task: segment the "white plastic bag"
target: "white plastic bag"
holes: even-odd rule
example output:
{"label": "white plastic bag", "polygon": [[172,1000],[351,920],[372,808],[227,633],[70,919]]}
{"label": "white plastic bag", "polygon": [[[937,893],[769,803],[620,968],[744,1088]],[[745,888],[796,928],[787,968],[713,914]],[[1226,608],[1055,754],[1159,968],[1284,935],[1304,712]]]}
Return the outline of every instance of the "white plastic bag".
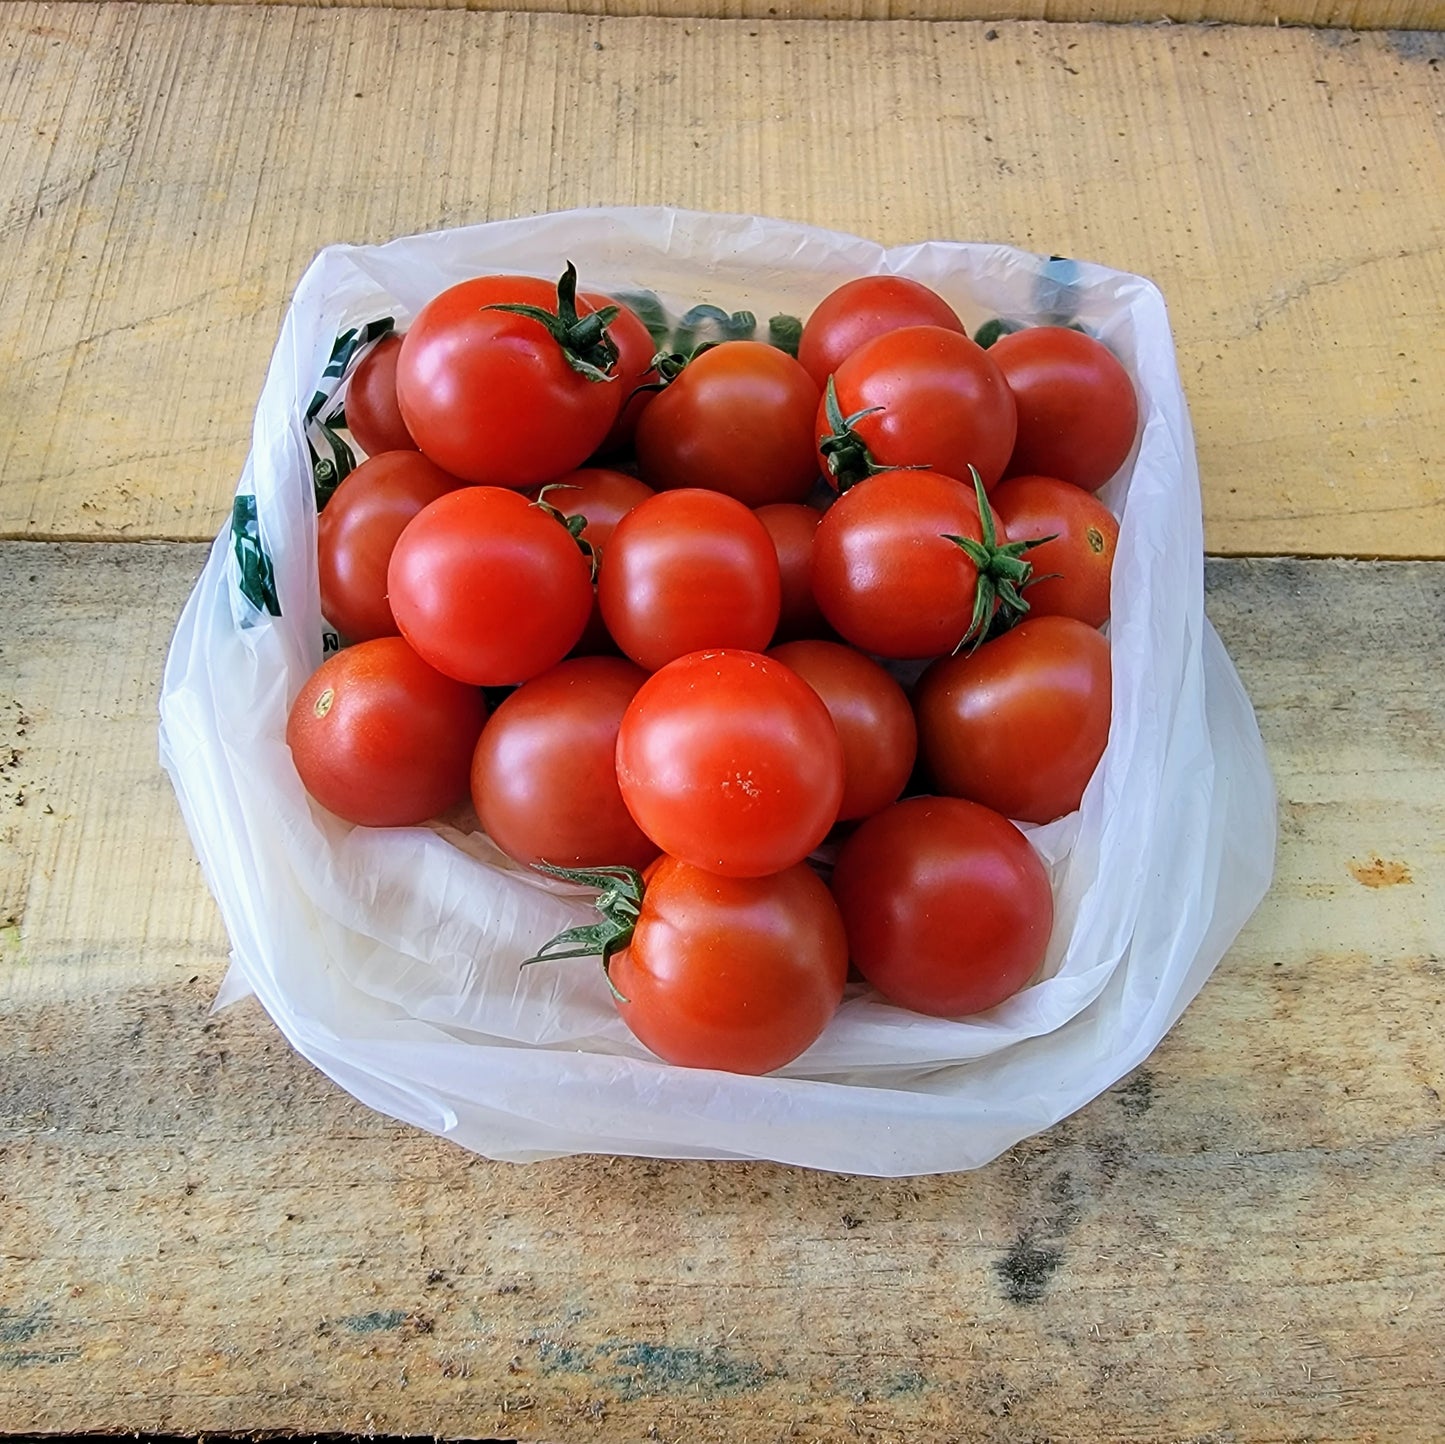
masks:
{"label": "white plastic bag", "polygon": [[[1274,790],[1250,705],[1203,611],[1201,507],[1191,432],[1162,298],[1148,281],[1087,264],[1061,266],[1002,246],[929,243],[886,250],[864,240],[779,221],[652,209],[597,209],[503,222],[321,253],[298,285],[263,389],[232,528],[221,534],[180,620],[163,679],[161,752],[235,948],[225,997],[253,989],[293,1046],[364,1103],[499,1160],[530,1160],[574,1152],[774,1160],[860,1174],[898,1175],[972,1168],[1077,1109],[1144,1060],[1198,990],[1269,885],[1275,846]],[[935,287],[972,327],[993,315],[1033,321],[1072,314],[1112,346],[1137,381],[1143,426],[1131,474],[1101,493],[1122,520],[1113,584],[1113,719],[1109,745],[1079,812],[1030,834],[1054,875],[1058,922],[1042,980],[978,1020],[949,1022],[912,1015],[858,989],[814,1048],[779,1073],[757,1079],[664,1066],[636,1043],[613,1009],[599,966],[585,962],[517,967],[540,943],[589,915],[582,901],[510,865],[484,841],[434,828],[370,830],[347,826],[308,803],[283,740],[288,705],[321,657],[312,476],[303,417],[339,332],[387,313],[403,326],[441,288],[481,272],[557,275],[571,258],[588,290],[657,292],[675,317],[694,303],[802,316],[834,286],[861,273],[900,272]]]}

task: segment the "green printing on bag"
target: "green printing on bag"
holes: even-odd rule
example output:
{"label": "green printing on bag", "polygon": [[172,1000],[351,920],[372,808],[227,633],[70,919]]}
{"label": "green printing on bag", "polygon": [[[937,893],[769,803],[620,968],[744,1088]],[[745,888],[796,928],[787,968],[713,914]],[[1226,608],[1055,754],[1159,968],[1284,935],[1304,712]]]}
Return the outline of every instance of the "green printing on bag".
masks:
{"label": "green printing on bag", "polygon": [[346,427],[344,406],[332,403],[343,379],[371,346],[394,331],[394,317],[385,316],[343,333],[337,337],[322,375],[319,389],[314,394],[305,413],[305,430],[311,457],[317,509],[322,510],[336,489],[357,464],[353,449],[338,432]]}
{"label": "green printing on bag", "polygon": [[281,610],[276,590],[272,563],[260,540],[256,499],[254,495],[236,495],[233,507],[232,524],[232,545],[238,568],[240,590],[257,611],[279,618]]}

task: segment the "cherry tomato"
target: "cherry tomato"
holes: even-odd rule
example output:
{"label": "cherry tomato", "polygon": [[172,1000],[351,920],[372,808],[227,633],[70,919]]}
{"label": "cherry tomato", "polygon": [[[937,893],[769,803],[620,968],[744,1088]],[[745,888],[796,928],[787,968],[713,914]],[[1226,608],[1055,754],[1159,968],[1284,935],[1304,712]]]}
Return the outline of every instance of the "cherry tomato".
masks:
{"label": "cherry tomato", "polygon": [[[560,287],[526,276],[489,276],[469,280],[444,291],[425,306],[405,336],[397,362],[396,387],[402,416],[421,450],[449,472],[470,481],[516,489],[548,481],[580,465],[606,437],[624,401],[624,384],[616,377],[615,347],[590,335],[586,320],[593,308],[579,299],[575,321],[567,300],[567,277]],[[498,304],[531,306],[552,315],[553,329],[568,338],[566,345],[537,318],[495,308]],[[584,375],[569,360],[569,353],[593,372]]]}
{"label": "cherry tomato", "polygon": [[401,416],[396,394],[396,366],[402,342],[402,336],[392,333],[376,344],[357,365],[347,384],[345,403],[346,427],[361,448],[370,456],[397,450],[416,450],[416,446]]}
{"label": "cherry tomato", "polygon": [[434,817],[466,796],[471,757],[486,714],[480,691],[443,675],[423,661],[401,638],[388,637],[359,643],[328,658],[304,684],[290,711],[285,737],[304,787],[317,802],[346,821],[369,826],[412,826]]}
{"label": "cherry tomato", "polygon": [[1099,631],[1071,617],[1044,616],[1028,619],[971,653],[938,659],[921,677],[913,694],[922,759],[940,791],[971,799],[1018,820],[1043,823],[1075,810],[1107,744],[1111,710],[1111,668],[1108,642]]}
{"label": "cherry tomato", "polygon": [[662,851],[723,875],[741,877],[775,873],[805,858],[821,841],[835,822],[843,793],[844,760],[837,731],[819,695],[782,663],[746,650],[712,650],[685,655],[652,675],[638,692],[622,720],[615,761],[623,798],[636,821]]}
{"label": "cherry tomato", "polygon": [[400,631],[423,657],[446,674],[477,685],[508,685],[522,682],[558,663],[581,637],[592,602],[591,567],[563,523],[516,491],[473,485],[450,493],[427,506],[405,527],[394,548],[388,572],[389,599]]}
{"label": "cherry tomato", "polygon": [[780,350],[760,342],[730,340],[699,353],[651,402],[636,429],[636,452],[641,475],[654,489],[703,488],[723,492],[751,506],[804,499],[818,474],[811,427],[820,399],[817,385],[798,362]]}
{"label": "cherry tomato", "polygon": [[1109,618],[1111,572],[1118,538],[1118,522],[1097,497],[1073,484],[1046,477],[1019,476],[1002,482],[990,499],[997,520],[1012,541],[1051,537],[1023,553],[1036,577],[1023,590],[1030,616],[1055,615],[1071,616],[1098,628]]}
{"label": "cherry tomato", "polygon": [[647,675],[622,658],[584,657],[565,661],[527,682],[501,702],[483,728],[471,766],[471,795],[482,828],[503,851],[518,861],[576,868],[615,864],[642,867],[659,851],[640,831],[623,803],[615,772],[616,737],[625,710]]}
{"label": "cherry tomato", "polygon": [[848,422],[847,440],[836,446],[828,438],[837,434],[826,395],[818,407],[814,435],[820,439],[819,461],[835,486],[849,484],[867,474],[870,466],[924,466],[951,477],[966,478],[972,465],[989,491],[1002,476],[1014,446],[1017,421],[1015,401],[993,356],[965,335],[936,326],[915,326],[885,333],[862,345],[839,366],[833,378],[839,415]]}
{"label": "cherry tomato", "polygon": [[768,1073],[793,1060],[817,1039],[840,1005],[847,974],[847,944],[838,910],[826,887],[804,863],[761,878],[722,878],[674,858],[662,858],[648,875],[642,908],[628,947],[613,959],[609,976],[621,998],[617,1010],[643,1045],[673,1064],[755,1075]]}
{"label": "cherry tomato", "polygon": [[754,651],[766,648],[776,628],[781,607],[778,560],[766,528],[745,505],[718,492],[688,489],[662,492],[640,503],[618,522],[606,544],[598,575],[598,598],[607,629],[625,654],[649,671],[704,647],[735,647]]}
{"label": "cherry tomato", "polygon": [[382,452],[361,463],[340,484],[318,517],[317,534],[320,597],[323,616],[347,639],[354,642],[399,633],[387,596],[387,572],[392,550],[403,529],[420,510],[439,497],[463,484],[415,450]]}
{"label": "cherry tomato", "polygon": [[617,378],[623,389],[622,408],[604,440],[597,449],[597,455],[605,457],[613,456],[628,449],[632,444],[638,421],[657,393],[638,389],[657,380],[653,361],[658,348],[642,319],[627,306],[603,294],[587,292],[582,297],[595,311],[616,305],[619,314],[608,326],[608,332],[618,349]]}
{"label": "cherry tomato", "polygon": [[[617,522],[631,509],[654,494],[646,484],[626,473],[604,468],[590,467],[568,473],[544,489],[546,502],[568,519],[582,517],[586,522],[579,535],[591,548],[594,558],[594,570]],[[615,653],[616,648],[604,622],[594,588],[592,611],[582,636],[573,651],[581,655]]]}
{"label": "cherry tomato", "polygon": [[755,514],[771,536],[778,559],[781,588],[780,616],[774,640],[780,641],[828,635],[829,629],[812,591],[812,555],[814,539],[822,515],[816,508],[800,503],[777,503],[756,508]]}
{"label": "cherry tomato", "polygon": [[844,639],[865,652],[894,659],[924,658],[950,651],[960,643],[972,620],[978,580],[978,566],[950,536],[982,540],[981,520],[974,497],[963,484],[936,471],[885,472],[849,489],[824,515],[817,529],[813,555],[812,590],[826,619]]}
{"label": "cherry tomato", "polygon": [[1042,475],[1062,479],[1093,492],[1119,471],[1132,448],[1138,423],[1137,397],[1127,371],[1107,347],[1090,336],[1066,327],[1032,327],[1003,336],[987,351],[1003,375],[1018,407],[1018,435],[1007,470],[1010,475]]}
{"label": "cherry tomato", "polygon": [[981,805],[953,798],[921,797],[901,801],[864,822],[841,847],[831,884],[844,920],[852,960],[866,979],[892,1002],[918,1012],[941,1017],[960,1017],[989,1010],[1022,988],[1043,962],[1053,924],[1053,902],[1047,872],[1023,834],[1007,819]]}
{"label": "cherry tomato", "polygon": [[910,778],[916,756],[917,737],[912,708],[900,685],[879,665],[852,648],[823,640],[798,640],[775,647],[767,654],[788,666],[820,695],[837,729],[844,756],[844,791],[837,815],[840,821],[870,816],[897,799]]}
{"label": "cherry tomato", "polygon": [[965,329],[951,306],[939,295],[920,283],[901,276],[878,275],[859,278],[840,285],[818,304],[803,327],[797,358],[820,388],[854,350],[880,334],[910,326],[931,325],[961,333]]}

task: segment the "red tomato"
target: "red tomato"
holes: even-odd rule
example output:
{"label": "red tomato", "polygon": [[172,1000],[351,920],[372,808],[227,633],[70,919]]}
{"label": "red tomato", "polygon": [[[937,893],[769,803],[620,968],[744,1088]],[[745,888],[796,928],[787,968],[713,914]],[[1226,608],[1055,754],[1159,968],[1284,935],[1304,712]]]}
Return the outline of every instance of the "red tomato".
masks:
{"label": "red tomato", "polygon": [[847,972],[847,944],[838,910],[824,885],[804,863],[759,879],[720,877],[673,858],[662,858],[647,875],[642,907],[628,946],[611,961],[610,979],[619,994],[618,1011],[639,1040],[660,1058],[678,1065],[760,1076],[791,1062],[819,1037],[841,1003]]}
{"label": "red tomato", "polygon": [[823,640],[798,640],[771,649],[768,655],[788,666],[820,695],[837,729],[844,756],[844,790],[838,813],[839,821],[870,816],[896,800],[909,780],[916,756],[917,736],[912,709],[900,685],[879,665],[852,648]]}
{"label": "red tomato", "polygon": [[1076,485],[1046,477],[1021,476],[1004,481],[989,498],[997,520],[1011,541],[1051,537],[1023,553],[1035,573],[1023,592],[1031,616],[1052,615],[1072,616],[1097,628],[1109,618],[1111,572],[1118,538],[1118,523],[1101,501]]}
{"label": "red tomato", "polygon": [[345,399],[346,427],[360,447],[370,456],[397,450],[416,450],[416,446],[401,416],[396,393],[396,365],[402,342],[401,335],[392,333],[376,344],[360,361],[348,381]]}
{"label": "red tomato", "polygon": [[1111,668],[1108,642],[1099,631],[1073,618],[1046,616],[1028,619],[973,652],[939,659],[921,677],[914,692],[921,756],[940,791],[977,801],[1012,818],[1041,824],[1075,810],[1107,744],[1111,711]]}
{"label": "red tomato", "polygon": [[[530,277],[488,275],[449,288],[426,305],[405,336],[397,364],[396,386],[402,416],[421,450],[448,471],[469,481],[518,488],[545,482],[580,465],[606,437],[625,399],[623,384],[616,376],[615,347],[591,335],[586,320],[592,309],[584,300],[576,305],[584,320],[574,323],[566,297],[566,278],[560,287]],[[592,374],[575,369],[562,342],[536,317],[495,308],[499,304],[531,306],[552,314],[556,329],[576,339],[571,349]]]}
{"label": "red tomato", "polygon": [[603,294],[588,292],[581,296],[595,311],[616,305],[619,314],[608,326],[608,332],[618,349],[617,378],[624,390],[621,410],[597,451],[599,456],[613,456],[628,449],[632,444],[638,420],[658,392],[638,389],[657,380],[653,359],[658,349],[642,319],[627,306]]}
{"label": "red tomato", "polygon": [[450,493],[424,508],[407,526],[395,545],[388,572],[389,599],[400,631],[426,660],[448,675],[478,685],[508,685],[522,682],[558,663],[580,638],[592,604],[591,567],[563,523],[516,491],[472,485]]}
{"label": "red tomato", "polygon": [[290,710],[285,737],[304,787],[317,802],[346,821],[369,826],[414,826],[441,813],[466,796],[471,756],[486,715],[481,692],[436,672],[400,638],[387,637],[360,643],[329,657],[305,683]]}
{"label": "red tomato", "polygon": [[843,793],[844,762],[837,731],[820,697],[785,665],[753,652],[715,649],[683,656],[649,677],[628,708],[619,733],[616,762],[623,798],[636,821],[662,851],[724,876],[746,877],[778,872],[805,858],[821,841],[835,822]]}
{"label": "red tomato", "polygon": [[823,516],[815,538],[812,577],[814,594],[826,619],[844,639],[865,652],[896,659],[932,657],[956,648],[969,627],[974,611],[979,569],[950,535],[980,540],[983,534],[976,501],[967,487],[940,472],[900,471],[879,474],[844,493]]}
{"label": "red tomato", "polygon": [[951,306],[932,290],[918,282],[899,276],[878,275],[859,278],[840,285],[818,304],[803,327],[797,358],[821,389],[846,358],[862,344],[886,332],[912,326],[929,325],[963,333],[964,327]]}
{"label": "red tomato", "polygon": [[816,508],[800,503],[777,503],[756,508],[755,514],[771,536],[779,563],[781,590],[780,616],[775,637],[779,641],[827,635],[829,629],[812,591],[812,556],[814,539],[822,515]]}
{"label": "red tomato", "polygon": [[798,362],[780,350],[758,341],[730,341],[711,347],[695,357],[651,402],[637,427],[636,448],[641,475],[654,489],[702,488],[723,492],[751,506],[804,499],[818,476],[812,427],[819,400],[818,387]]}
{"label": "red tomato", "polygon": [[1018,435],[1007,470],[1010,475],[1042,475],[1062,479],[1091,491],[1097,490],[1121,468],[1132,448],[1138,423],[1137,397],[1127,371],[1107,347],[1091,337],[1067,327],[1032,327],[1003,336],[987,351],[1003,375],[1018,405]]}
{"label": "red tomato", "polygon": [[607,543],[598,575],[598,598],[606,627],[624,653],[649,671],[704,647],[735,647],[753,651],[765,648],[776,630],[780,609],[780,580],[776,554],[765,526],[742,503],[716,492],[690,489],[660,493],[639,504],[619,521]]}
{"label": "red tomato", "polygon": [[658,849],[641,833],[623,802],[614,770],[617,734],[625,710],[647,675],[622,658],[587,657],[568,660],[527,682],[501,702],[483,729],[471,767],[471,794],[482,828],[503,851],[518,861],[575,868],[619,864],[641,868],[656,856]]}
{"label": "red tomato", "polygon": [[392,550],[403,529],[420,510],[439,497],[463,484],[415,450],[382,452],[363,462],[341,482],[318,517],[317,534],[320,597],[323,616],[347,639],[354,642],[399,633],[387,596],[387,572]]}
{"label": "red tomato", "polygon": [[989,1010],[1022,988],[1043,962],[1053,924],[1053,902],[1047,872],[1025,837],[1009,820],[980,805],[952,798],[920,797],[903,800],[864,822],[841,847],[831,884],[844,920],[852,960],[866,979],[892,1002],[918,1012],[941,1017],[959,1017]]}
{"label": "red tomato", "polygon": [[840,417],[852,422],[848,441],[835,450],[828,438],[835,433],[826,395],[818,407],[814,434],[820,441],[819,460],[835,487],[845,486],[869,474],[870,466],[925,466],[950,477],[968,477],[970,465],[977,470],[987,491],[999,481],[1013,449],[1017,422],[1014,399],[992,355],[966,336],[937,326],[916,326],[888,332],[862,345],[835,371],[834,382]]}
{"label": "red tomato", "polygon": [[[566,474],[545,488],[545,501],[569,520],[580,516],[586,521],[579,536],[592,549],[595,571],[605,545],[622,516],[655,493],[645,483],[623,472],[602,468],[584,468]],[[604,622],[594,588],[593,607],[582,636],[574,650],[581,655],[613,653],[617,650]]]}

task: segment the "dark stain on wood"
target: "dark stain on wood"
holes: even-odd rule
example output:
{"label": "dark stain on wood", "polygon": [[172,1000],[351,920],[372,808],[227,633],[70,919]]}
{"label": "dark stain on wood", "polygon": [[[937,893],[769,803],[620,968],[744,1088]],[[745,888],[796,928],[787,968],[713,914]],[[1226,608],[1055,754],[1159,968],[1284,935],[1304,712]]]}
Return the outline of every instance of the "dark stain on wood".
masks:
{"label": "dark stain on wood", "polygon": [[748,1393],[762,1388],[772,1375],[757,1362],[740,1357],[723,1348],[697,1348],[677,1347],[646,1340],[609,1339],[593,1347],[578,1347],[541,1339],[538,1344],[538,1357],[544,1373],[591,1374],[619,1400],[632,1400],[659,1395],[720,1395]]}
{"label": "dark stain on wood", "polygon": [[1028,1305],[1040,1303],[1044,1298],[1049,1282],[1063,1262],[1062,1248],[1037,1243],[1028,1234],[1020,1236],[994,1265],[994,1272],[1001,1281],[1005,1298],[1011,1303]]}

